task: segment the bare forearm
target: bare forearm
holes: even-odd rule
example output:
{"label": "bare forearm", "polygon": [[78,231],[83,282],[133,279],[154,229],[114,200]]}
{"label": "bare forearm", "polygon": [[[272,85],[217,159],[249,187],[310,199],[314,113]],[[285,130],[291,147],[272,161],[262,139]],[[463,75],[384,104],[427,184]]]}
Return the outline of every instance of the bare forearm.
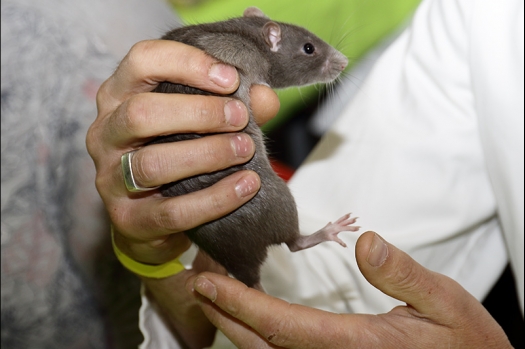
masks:
{"label": "bare forearm", "polygon": [[207,318],[206,318],[196,300],[191,294],[191,289],[187,291],[184,286],[191,273],[190,271],[186,271],[171,277],[163,279],[141,278],[144,285],[147,291],[147,295],[150,300],[158,305],[158,308],[163,310],[161,316],[164,316],[169,324],[174,336],[184,348],[194,349],[208,347],[212,344],[215,335],[216,329]]}

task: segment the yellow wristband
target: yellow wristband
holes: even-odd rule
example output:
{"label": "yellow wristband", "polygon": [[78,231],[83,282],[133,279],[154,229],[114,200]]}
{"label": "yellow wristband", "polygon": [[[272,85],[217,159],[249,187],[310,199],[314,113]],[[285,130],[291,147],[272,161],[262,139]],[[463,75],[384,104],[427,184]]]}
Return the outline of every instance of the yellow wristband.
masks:
{"label": "yellow wristband", "polygon": [[150,265],[138,262],[123,253],[117,246],[114,239],[113,227],[111,227],[111,234],[113,249],[118,259],[123,266],[132,272],[141,276],[152,278],[157,278],[157,279],[169,277],[177,274],[185,269],[184,265],[180,262],[178,258],[160,265]]}

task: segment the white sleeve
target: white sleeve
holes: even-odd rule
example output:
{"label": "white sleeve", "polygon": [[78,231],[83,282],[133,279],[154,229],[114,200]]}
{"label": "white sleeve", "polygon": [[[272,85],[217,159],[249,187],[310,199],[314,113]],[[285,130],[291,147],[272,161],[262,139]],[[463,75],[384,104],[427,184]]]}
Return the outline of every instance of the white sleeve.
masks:
{"label": "white sleeve", "polygon": [[[496,200],[498,216],[500,220],[518,289],[518,296],[523,314],[524,298],[524,146],[524,1],[507,1],[501,2],[485,1],[476,10],[472,24],[471,41],[470,60],[476,112],[478,116],[482,145],[485,154],[486,166]],[[497,18],[505,18],[505,22],[498,21]]]}
{"label": "white sleeve", "polygon": [[[408,27],[378,60],[361,89],[289,183],[298,205],[302,234],[309,234],[349,211],[360,217],[361,231],[374,230],[428,268],[454,278],[478,299],[483,299],[497,280],[507,262],[507,245],[510,250],[523,302],[523,4],[522,0],[493,2],[481,0],[425,0],[420,5]],[[291,254],[284,248],[274,248],[263,270],[263,284],[268,292],[291,301],[338,312],[357,312],[376,313],[388,311],[399,302],[386,296],[368,284],[357,269],[353,248],[344,249],[334,243],[325,243],[311,249]],[[357,233],[341,233],[341,237],[351,246],[356,242]],[[483,27],[488,23],[498,31]]]}
{"label": "white sleeve", "polygon": [[145,291],[145,288],[142,284],[141,291],[141,298],[142,304],[139,313],[139,327],[145,340],[139,345],[139,349],[182,349],[178,342],[170,330],[168,325],[161,315],[159,310],[148,298]]}
{"label": "white sleeve", "polygon": [[[139,347],[139,349],[182,349],[182,348],[163,316],[161,311],[155,303],[148,298],[144,284],[141,287],[141,307],[139,311],[139,328],[143,334],[144,340]],[[186,269],[191,269],[194,260],[199,249],[193,244],[190,248],[179,257],[179,259]]]}

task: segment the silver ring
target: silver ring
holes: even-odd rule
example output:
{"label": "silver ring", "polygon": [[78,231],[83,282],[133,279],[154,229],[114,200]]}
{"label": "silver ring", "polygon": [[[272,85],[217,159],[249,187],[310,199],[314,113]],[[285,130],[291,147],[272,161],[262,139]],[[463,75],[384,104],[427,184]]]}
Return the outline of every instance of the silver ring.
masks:
{"label": "silver ring", "polygon": [[128,191],[133,192],[138,192],[149,191],[154,190],[159,188],[160,186],[146,188],[138,186],[133,176],[132,166],[131,164],[132,158],[134,154],[137,150],[135,150],[130,152],[123,154],[121,158],[121,165],[124,178],[124,182]]}

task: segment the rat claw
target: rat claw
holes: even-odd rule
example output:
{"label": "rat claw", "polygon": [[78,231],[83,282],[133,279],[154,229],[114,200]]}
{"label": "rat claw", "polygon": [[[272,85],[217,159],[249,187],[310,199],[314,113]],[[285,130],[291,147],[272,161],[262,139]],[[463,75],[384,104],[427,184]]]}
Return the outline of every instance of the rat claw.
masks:
{"label": "rat claw", "polygon": [[346,220],[350,217],[351,213],[349,213],[345,215],[340,218],[335,222],[336,224],[341,223],[341,222]]}

